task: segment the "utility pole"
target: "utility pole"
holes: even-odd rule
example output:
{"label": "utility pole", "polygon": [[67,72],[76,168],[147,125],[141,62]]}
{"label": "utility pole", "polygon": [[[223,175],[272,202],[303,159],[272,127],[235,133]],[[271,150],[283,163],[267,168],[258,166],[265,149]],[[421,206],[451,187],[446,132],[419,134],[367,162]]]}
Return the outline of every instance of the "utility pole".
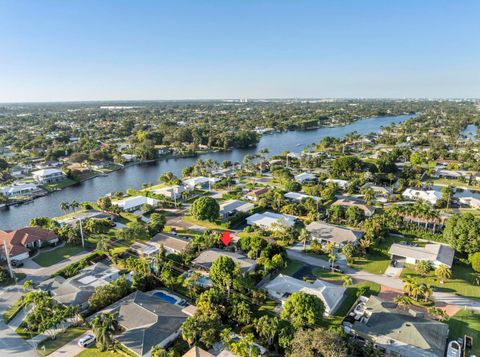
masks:
{"label": "utility pole", "polygon": [[15,278],[14,273],[11,266],[11,263],[8,250],[7,248],[6,241],[4,241],[5,256],[7,261],[7,263],[9,270],[10,276],[13,280]]}
{"label": "utility pole", "polygon": [[84,240],[84,236],[82,223],[82,219],[80,219],[80,230],[82,245],[83,249],[85,247]]}

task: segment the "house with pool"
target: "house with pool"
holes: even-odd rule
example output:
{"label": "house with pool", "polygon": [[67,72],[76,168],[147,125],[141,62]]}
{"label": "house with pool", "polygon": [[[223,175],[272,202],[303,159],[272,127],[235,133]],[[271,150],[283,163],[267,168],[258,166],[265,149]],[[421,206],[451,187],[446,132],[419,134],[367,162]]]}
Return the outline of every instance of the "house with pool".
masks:
{"label": "house with pool", "polygon": [[163,296],[137,291],[124,298],[106,308],[101,312],[107,312],[115,314],[120,328],[114,335],[114,339],[128,349],[135,355],[140,357],[149,356],[153,347],[157,346],[164,348],[170,345],[180,334],[182,325],[191,314],[188,308],[175,304],[173,295],[168,303]]}

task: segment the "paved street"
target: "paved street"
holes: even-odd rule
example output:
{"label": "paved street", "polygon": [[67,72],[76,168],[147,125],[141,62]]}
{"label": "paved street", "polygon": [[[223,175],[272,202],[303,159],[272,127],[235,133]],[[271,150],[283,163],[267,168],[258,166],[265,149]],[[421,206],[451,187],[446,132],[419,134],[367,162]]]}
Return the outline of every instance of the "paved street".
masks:
{"label": "paved street", "polygon": [[[385,275],[378,275],[363,271],[359,271],[345,266],[342,266],[343,271],[354,279],[371,281],[391,289],[402,291],[403,289],[403,283],[401,279]],[[480,311],[480,301],[459,296],[450,293],[440,292],[434,292],[432,296],[439,306],[454,305],[464,309],[464,307]],[[321,259],[306,255],[297,249],[287,249],[288,258],[300,261],[313,266],[325,267],[329,267],[329,263]]]}

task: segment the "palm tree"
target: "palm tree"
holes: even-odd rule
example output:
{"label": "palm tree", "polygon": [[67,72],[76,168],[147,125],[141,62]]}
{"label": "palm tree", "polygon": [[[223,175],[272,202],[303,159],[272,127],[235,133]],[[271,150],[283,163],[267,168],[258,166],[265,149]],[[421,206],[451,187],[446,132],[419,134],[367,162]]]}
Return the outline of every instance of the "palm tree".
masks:
{"label": "palm tree", "polygon": [[33,281],[29,279],[24,282],[22,287],[23,291],[26,291],[32,286],[33,282]]}
{"label": "palm tree", "polygon": [[404,286],[402,290],[410,296],[412,296],[416,286],[418,285],[409,274],[407,277],[408,278],[403,279]]}
{"label": "palm tree", "polygon": [[426,284],[422,284],[420,287],[421,294],[424,296],[424,301],[427,302],[429,298],[433,295],[433,290],[431,286],[432,285]]}
{"label": "palm tree", "polygon": [[409,296],[403,295],[399,295],[394,298],[394,302],[401,306],[407,306],[411,304],[411,300]]}
{"label": "palm tree", "polygon": [[70,205],[71,208],[75,211],[76,211],[76,209],[80,207],[80,205],[77,201],[73,200]]}
{"label": "palm tree", "polygon": [[440,280],[441,284],[443,284],[445,279],[450,279],[452,274],[451,269],[449,269],[447,265],[442,264],[435,270],[435,274]]}
{"label": "palm tree", "polygon": [[92,320],[91,325],[97,341],[97,346],[99,350],[103,352],[109,349],[113,344],[113,334],[117,327],[118,323],[114,315],[110,313],[100,313]]}
{"label": "palm tree", "polygon": [[344,275],[342,278],[343,284],[341,285],[346,288],[352,284],[353,282],[351,277],[347,275]]}
{"label": "palm tree", "polygon": [[303,228],[300,232],[299,236],[298,238],[300,242],[303,242],[303,250],[305,253],[306,249],[306,244],[308,240],[309,236],[308,232],[307,230]]}
{"label": "palm tree", "polygon": [[337,258],[335,254],[329,254],[328,256],[332,271],[334,270],[334,264],[337,260]]}
{"label": "palm tree", "polygon": [[446,203],[446,208],[449,209],[450,201],[454,192],[452,187],[450,186],[445,186],[441,188],[442,198],[447,204]]}
{"label": "palm tree", "polygon": [[67,213],[70,208],[70,204],[67,202],[61,202],[59,206],[59,208],[65,213],[63,214],[67,214]]}
{"label": "palm tree", "polygon": [[328,254],[332,254],[334,252],[335,248],[335,243],[330,241],[326,243],[323,248],[324,252]]}

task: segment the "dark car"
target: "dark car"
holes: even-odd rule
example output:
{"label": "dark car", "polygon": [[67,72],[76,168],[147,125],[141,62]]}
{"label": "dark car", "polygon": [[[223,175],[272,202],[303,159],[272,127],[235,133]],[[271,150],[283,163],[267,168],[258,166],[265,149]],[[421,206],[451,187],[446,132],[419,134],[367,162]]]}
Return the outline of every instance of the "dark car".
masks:
{"label": "dark car", "polygon": [[16,259],[12,260],[11,261],[11,265],[14,267],[21,267],[25,264],[24,263],[18,260],[14,260]]}

